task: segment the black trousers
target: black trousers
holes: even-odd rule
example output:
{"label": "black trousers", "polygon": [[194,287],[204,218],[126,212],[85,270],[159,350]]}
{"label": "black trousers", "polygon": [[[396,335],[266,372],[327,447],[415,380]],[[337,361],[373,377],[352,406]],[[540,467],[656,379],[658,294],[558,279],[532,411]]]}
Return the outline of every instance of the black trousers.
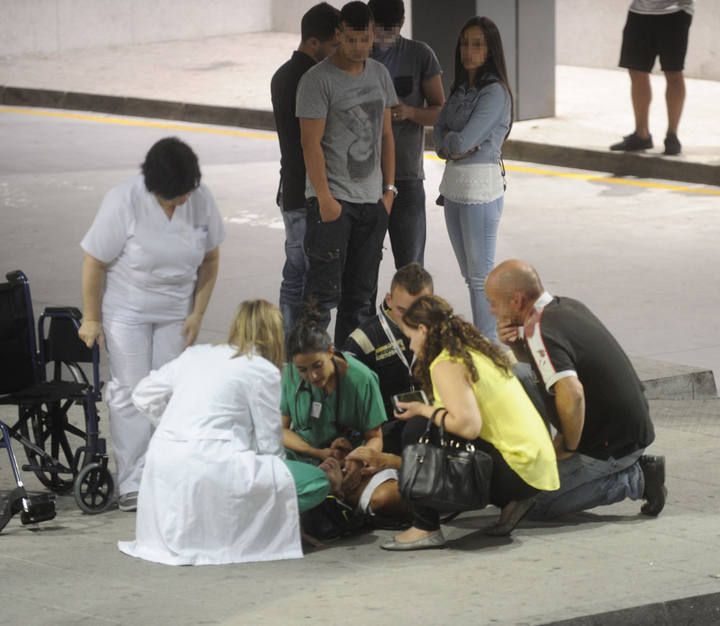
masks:
{"label": "black trousers", "polygon": [[423,179],[414,180],[396,180],[396,185],[399,193],[394,202],[389,221],[388,229],[396,270],[414,261],[424,266],[424,255],[426,240],[426,199]]}
{"label": "black trousers", "polygon": [[[506,462],[498,450],[489,443],[481,439],[472,440],[474,446],[490,455],[493,460],[493,471],[491,479],[489,500],[492,504],[501,508],[513,501],[525,499],[534,495],[540,491],[527,484]],[[413,526],[420,529],[430,531],[439,529],[440,525],[439,521],[440,516],[438,511],[413,504]],[[407,421],[402,435],[403,447],[416,443],[427,427],[427,419],[420,417],[415,417]],[[439,428],[431,426],[430,439],[433,444],[439,445]],[[451,435],[452,439],[462,442],[467,441],[455,435]]]}
{"label": "black trousers", "polygon": [[331,222],[321,222],[317,198],[309,198],[308,203],[305,249],[308,260],[304,299],[313,298],[322,312],[325,325],[329,324],[331,310],[337,306],[337,315],[334,340],[336,346],[343,346],[347,336],[364,321],[374,315],[379,266],[382,256],[382,247],[388,225],[388,216],[382,202],[366,204],[359,204],[341,201],[342,209],[340,217]]}
{"label": "black trousers", "polygon": [[383,440],[383,452],[393,454],[400,456],[402,453],[403,442],[402,437],[405,425],[404,420],[392,419],[382,424]]}

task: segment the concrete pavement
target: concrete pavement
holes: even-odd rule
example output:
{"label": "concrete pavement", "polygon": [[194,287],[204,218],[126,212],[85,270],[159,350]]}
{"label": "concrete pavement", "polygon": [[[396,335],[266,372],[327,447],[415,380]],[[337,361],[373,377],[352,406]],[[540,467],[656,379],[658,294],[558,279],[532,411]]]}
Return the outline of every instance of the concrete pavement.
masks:
{"label": "concrete pavement", "polygon": [[[271,74],[288,58],[298,42],[298,35],[268,32],[206,38],[201,40],[181,41],[70,51],[52,54],[0,58],[0,104],[54,107],[268,129],[273,128],[269,90]],[[664,77],[652,75],[655,99],[650,113],[656,148],[643,154],[611,154],[607,148],[633,129],[627,72],[558,65],[556,77],[556,117],[516,123],[504,151],[507,158],[630,175],[720,185],[720,128],[716,122],[720,90],[719,81],[687,80],[687,99],[679,135],[685,149],[680,157],[661,157],[665,128]]]}
{"label": "concrete pavement", "polygon": [[[536,167],[509,162],[509,185],[498,246],[498,259],[521,255],[536,263],[552,292],[575,295],[595,309],[628,350],[646,381],[661,381],[660,390],[682,400],[659,398],[651,402],[658,437],[650,451],[668,456],[669,504],[657,520],[638,516],[638,502],[625,502],[548,524],[523,523],[510,540],[490,540],[477,531],[497,512],[492,509],[464,515],[445,527],[451,548],[431,553],[389,554],[377,548],[391,533],[376,532],[337,542],[298,561],[214,567],[172,568],[132,559],[116,551],[115,543],[133,536],[135,516],[115,510],[96,517],[82,515],[70,497],[59,498],[57,519],[31,530],[15,519],[0,535],[0,576],[4,599],[0,623],[27,626],[93,624],[294,624],[318,623],[428,625],[451,623],[542,625],[571,620],[572,626],[714,624],[720,608],[720,539],[717,453],[720,436],[720,406],[707,372],[720,366],[716,281],[717,242],[720,225],[716,194],[703,187],[669,185],[662,181],[620,181],[595,173]],[[0,271],[23,268],[30,277],[36,309],[55,304],[79,305],[79,241],[107,188],[135,172],[150,143],[172,132],[191,143],[200,156],[204,179],[216,196],[228,230],[217,287],[204,322],[202,341],[222,340],[237,301],[253,296],[276,301],[282,256],[282,224],[273,201],[278,165],[277,139],[268,132],[32,109],[17,112],[0,107],[0,224]],[[427,159],[429,240],[426,261],[438,288],[464,316],[469,314],[467,292],[455,264],[440,209],[431,203],[441,174],[441,163]],[[0,450],[0,493],[10,489],[9,468]],[[389,251],[381,268],[381,290],[394,271]],[[101,405],[101,430],[108,435],[107,410]],[[2,407],[0,416],[11,421],[13,415]]]}
{"label": "concrete pavement", "polygon": [[[443,528],[450,544],[448,550],[402,554],[382,552],[378,546],[393,533],[378,530],[329,544],[326,549],[308,553],[303,560],[226,566],[172,568],[129,558],[116,550],[115,542],[133,537],[135,516],[115,510],[98,516],[82,515],[70,497],[58,498],[58,517],[31,530],[15,520],[0,534],[0,577],[5,598],[0,625],[45,626],[172,624],[176,625],[209,624],[230,626],[324,623],[436,626],[441,624],[611,626],[672,626],[717,624],[720,613],[720,536],[717,509],[720,493],[716,459],[720,430],[720,410],[717,401],[653,401],[652,408],[658,437],[652,451],[668,455],[668,506],[657,520],[638,515],[639,502],[627,502],[568,517],[556,523],[522,523],[510,539],[491,539],[478,532],[496,513],[493,509],[463,515]],[[1,462],[0,489],[9,489],[7,465]]]}

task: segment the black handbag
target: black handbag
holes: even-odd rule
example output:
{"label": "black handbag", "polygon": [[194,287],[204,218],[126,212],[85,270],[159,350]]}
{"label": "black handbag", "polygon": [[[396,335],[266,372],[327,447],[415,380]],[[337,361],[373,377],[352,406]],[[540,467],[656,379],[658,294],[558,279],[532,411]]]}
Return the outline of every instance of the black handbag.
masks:
{"label": "black handbag", "polygon": [[491,456],[475,447],[471,442],[447,439],[444,427],[447,410],[441,419],[440,432],[440,446],[430,443],[430,431],[433,424],[432,420],[428,420],[428,426],[416,444],[406,446],[402,453],[402,463],[399,475],[399,486],[402,496],[413,503],[442,512],[452,512],[483,509],[489,502],[490,486],[493,464]]}

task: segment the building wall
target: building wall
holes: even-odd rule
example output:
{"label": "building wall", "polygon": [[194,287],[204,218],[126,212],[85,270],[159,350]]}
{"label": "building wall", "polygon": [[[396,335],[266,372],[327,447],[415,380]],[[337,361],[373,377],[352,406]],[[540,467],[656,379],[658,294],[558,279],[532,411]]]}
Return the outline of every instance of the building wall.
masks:
{"label": "building wall", "polygon": [[[272,31],[281,32],[300,33],[300,22],[303,14],[320,0],[273,0],[272,7]],[[405,24],[401,32],[406,36],[410,36],[410,28],[412,11],[411,0],[405,0],[406,14]],[[330,5],[340,8],[349,0],[327,0]]]}
{"label": "building wall", "polygon": [[[602,68],[616,68],[618,63],[624,25],[631,0],[556,0],[556,47],[558,64]],[[689,46],[685,71],[687,76],[720,81],[720,44],[717,37],[718,26],[720,22],[720,3],[716,0],[698,0],[695,5],[695,12],[690,30]],[[657,62],[655,68],[660,69]]]}
{"label": "building wall", "polygon": [[[35,53],[51,53],[66,50],[198,38],[209,36],[262,31],[299,32],[300,17],[317,0],[142,0],[0,0],[0,55],[8,56]],[[558,64],[607,68],[617,68],[622,31],[630,0],[556,0],[556,51]],[[698,0],[690,33],[690,42],[685,72],[690,77],[720,80],[720,40],[715,36],[720,19],[720,0]],[[407,16],[403,34],[410,36],[411,0],[406,0]],[[345,0],[330,0],[334,6],[342,6]]]}
{"label": "building wall", "polygon": [[[0,55],[7,56],[38,53],[52,53],[66,50],[179,40],[187,40],[213,36],[263,31],[293,32],[300,33],[300,17],[319,0],[0,0]],[[411,8],[407,0],[407,19],[403,34],[410,34]],[[346,0],[331,0],[330,5],[341,7]]]}
{"label": "building wall", "polygon": [[193,39],[226,34],[272,30],[272,0],[0,0],[0,55],[7,56],[34,53],[52,53],[66,50],[174,40]]}

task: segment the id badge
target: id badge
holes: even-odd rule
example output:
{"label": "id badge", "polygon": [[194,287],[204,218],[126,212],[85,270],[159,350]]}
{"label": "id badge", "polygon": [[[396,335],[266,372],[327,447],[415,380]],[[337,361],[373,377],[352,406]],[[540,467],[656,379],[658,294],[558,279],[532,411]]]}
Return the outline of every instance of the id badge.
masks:
{"label": "id badge", "polygon": [[311,409],[310,414],[311,417],[317,419],[319,418],[322,410],[322,403],[318,401],[313,401],[311,405]]}

